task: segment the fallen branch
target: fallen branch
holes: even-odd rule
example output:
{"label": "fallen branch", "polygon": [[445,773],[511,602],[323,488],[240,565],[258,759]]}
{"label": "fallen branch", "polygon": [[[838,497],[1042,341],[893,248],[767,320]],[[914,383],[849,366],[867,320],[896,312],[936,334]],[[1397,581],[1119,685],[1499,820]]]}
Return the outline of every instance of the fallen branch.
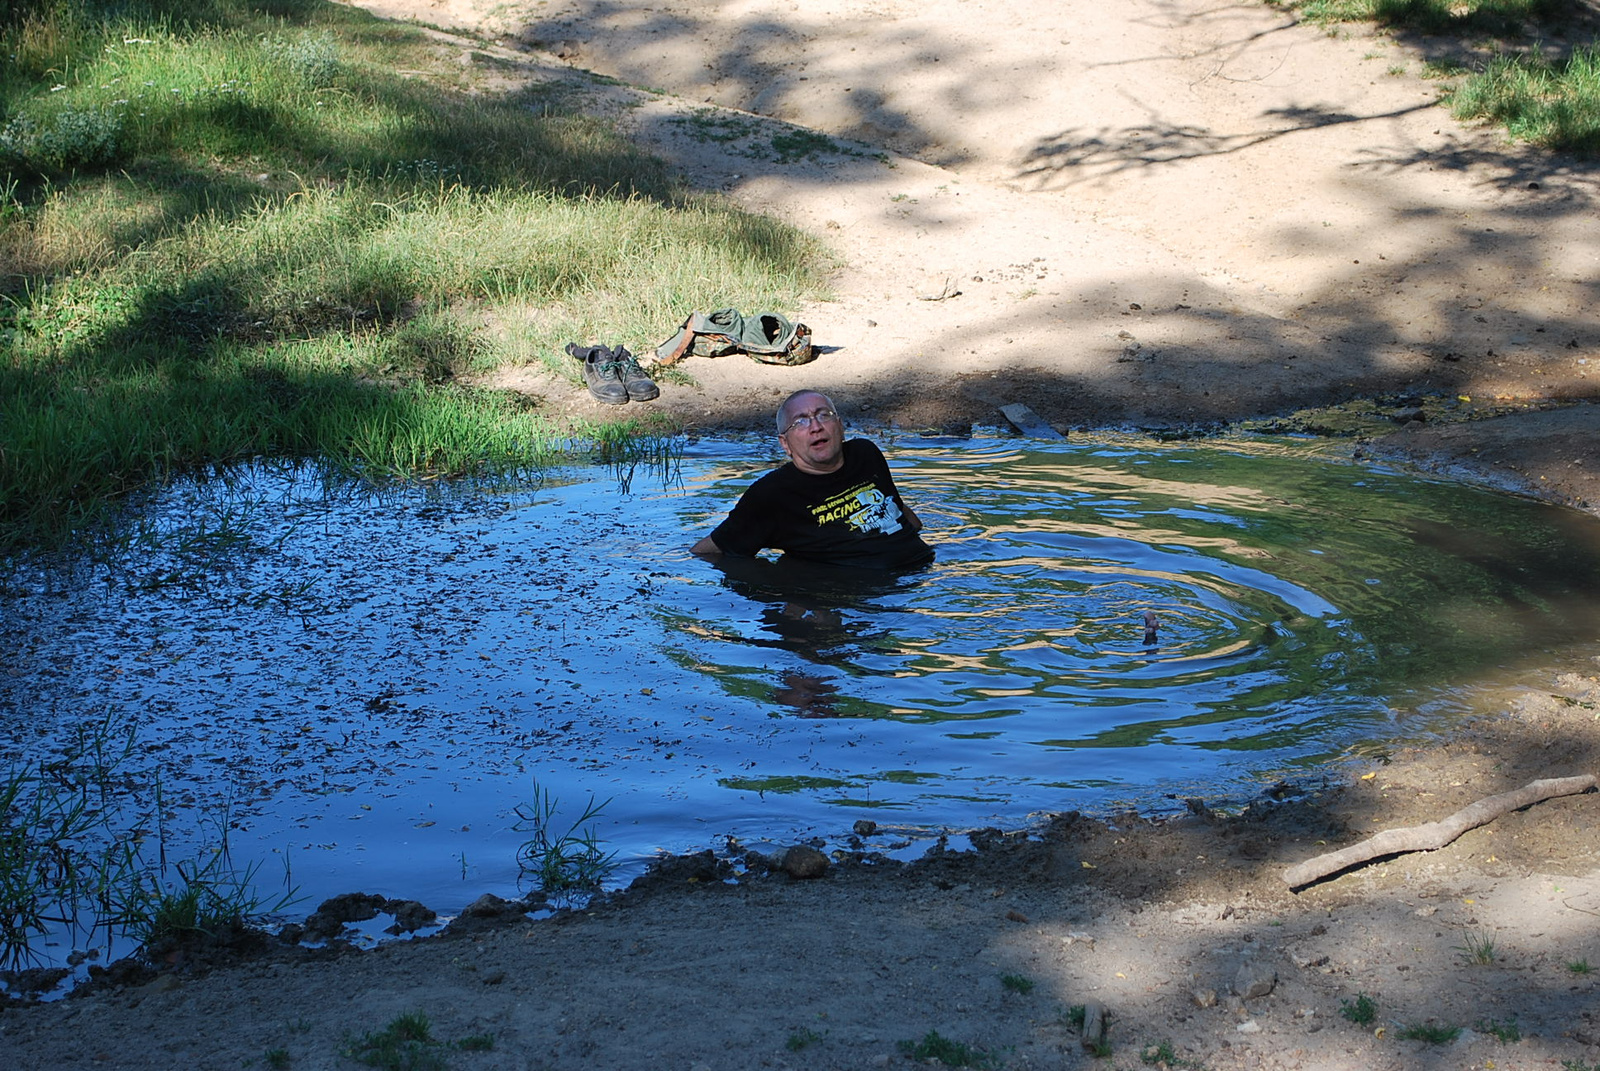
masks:
{"label": "fallen branch", "polygon": [[1594,774],[1569,777],[1536,780],[1520,789],[1482,799],[1439,821],[1418,826],[1383,831],[1360,843],[1312,858],[1289,868],[1283,874],[1283,879],[1291,889],[1296,889],[1374,858],[1415,851],[1435,850],[1450,843],[1464,833],[1504,814],[1551,798],[1583,792],[1597,785]]}

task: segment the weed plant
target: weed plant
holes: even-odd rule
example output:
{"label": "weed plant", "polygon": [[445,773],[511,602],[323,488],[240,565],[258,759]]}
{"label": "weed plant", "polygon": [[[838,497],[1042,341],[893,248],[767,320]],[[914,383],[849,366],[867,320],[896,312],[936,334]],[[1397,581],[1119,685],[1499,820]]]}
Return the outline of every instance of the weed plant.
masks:
{"label": "weed plant", "polygon": [[944,1037],[935,1030],[931,1030],[919,1041],[902,1040],[898,1044],[899,1051],[916,1062],[936,1062],[948,1067],[990,1068],[997,1065],[988,1054],[965,1043]]}
{"label": "weed plant", "polygon": [[1031,993],[1036,984],[1033,980],[1025,976],[1011,973],[1001,975],[1000,980],[1002,986],[1005,990],[1023,995]]}
{"label": "weed plant", "polygon": [[1456,946],[1455,950],[1468,965],[1484,966],[1491,965],[1499,958],[1493,933],[1468,929],[1463,932],[1463,945]]}
{"label": "weed plant", "polygon": [[0,555],[83,529],[125,491],[167,474],[257,456],[315,457],[364,475],[436,475],[539,467],[566,430],[511,397],[468,385],[497,367],[542,362],[581,390],[565,341],[603,338],[641,351],[666,337],[689,310],[731,306],[785,308],[821,293],[824,252],[815,241],[780,223],[674,189],[661,162],[632,150],[611,125],[579,114],[568,88],[493,97],[437,53],[423,31],[325,1],[24,0],[0,17],[0,222],[0,545]]}
{"label": "weed plant", "polygon": [[419,1010],[397,1016],[383,1030],[369,1033],[348,1042],[343,1055],[369,1066],[389,1071],[443,1071],[448,1065],[446,1054],[449,1050],[472,1051],[488,1051],[493,1048],[494,1036],[486,1034],[469,1035],[454,1042],[442,1042],[434,1038],[431,1023],[427,1015]]}
{"label": "weed plant", "polygon": [[531,875],[541,891],[561,897],[574,893],[598,890],[615,867],[615,853],[603,851],[593,825],[584,826],[599,816],[610,801],[596,803],[592,795],[581,816],[562,832],[557,832],[558,800],[534,780],[532,803],[518,804],[514,809],[519,821],[513,826],[517,831],[532,834],[517,850],[517,859],[521,873]]}
{"label": "weed plant", "polygon": [[785,1043],[786,1050],[793,1052],[799,1052],[814,1044],[819,1043],[824,1039],[824,1035],[814,1030],[807,1028],[790,1034]]}
{"label": "weed plant", "polygon": [[1566,967],[1571,973],[1581,975],[1589,975],[1594,969],[1586,958],[1580,958],[1566,963]]}
{"label": "weed plant", "polygon": [[1428,1023],[1418,1023],[1404,1026],[1394,1035],[1401,1040],[1415,1040],[1437,1045],[1447,1044],[1455,1040],[1460,1034],[1460,1027],[1446,1027],[1441,1025]]}
{"label": "weed plant", "polygon": [[1352,1023],[1363,1026],[1368,1025],[1375,1021],[1377,1010],[1376,1002],[1365,993],[1358,993],[1354,999],[1341,999],[1340,1015]]}
{"label": "weed plant", "polygon": [[0,966],[21,965],[36,959],[38,944],[56,927],[75,928],[108,940],[124,936],[148,954],[201,941],[228,939],[258,917],[282,910],[297,898],[291,889],[274,898],[259,892],[257,867],[236,871],[228,860],[226,833],[200,860],[150,863],[142,855],[138,837],[119,828],[111,799],[115,784],[132,775],[123,767],[133,748],[133,732],[109,720],[94,729],[81,732],[57,758],[32,766],[12,768],[0,781]]}

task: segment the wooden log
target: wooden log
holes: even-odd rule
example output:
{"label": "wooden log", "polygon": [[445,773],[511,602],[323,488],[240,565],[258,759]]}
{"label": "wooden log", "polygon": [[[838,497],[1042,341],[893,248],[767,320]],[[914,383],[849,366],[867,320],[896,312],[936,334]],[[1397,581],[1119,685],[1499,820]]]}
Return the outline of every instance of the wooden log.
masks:
{"label": "wooden log", "polygon": [[1000,407],[1000,412],[1021,434],[1038,439],[1061,439],[1066,437],[1023,403],[1011,403]]}
{"label": "wooden log", "polygon": [[1536,780],[1520,789],[1484,798],[1437,822],[1383,831],[1357,844],[1312,858],[1287,869],[1282,876],[1291,889],[1297,889],[1323,878],[1376,858],[1415,851],[1434,850],[1447,845],[1464,833],[1504,814],[1551,798],[1583,792],[1597,786],[1594,774]]}
{"label": "wooden log", "polygon": [[1084,1024],[1080,1041],[1082,1047],[1096,1053],[1104,1049],[1108,1024],[1108,1016],[1103,1005],[1092,1001],[1084,1004]]}

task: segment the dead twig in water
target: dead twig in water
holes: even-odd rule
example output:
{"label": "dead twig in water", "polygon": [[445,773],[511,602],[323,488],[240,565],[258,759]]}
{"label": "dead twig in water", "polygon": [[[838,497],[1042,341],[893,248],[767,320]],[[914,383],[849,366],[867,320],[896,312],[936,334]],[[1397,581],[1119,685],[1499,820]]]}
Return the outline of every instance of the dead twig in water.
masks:
{"label": "dead twig in water", "polygon": [[1296,889],[1375,858],[1415,851],[1434,850],[1447,845],[1464,833],[1505,814],[1551,798],[1583,792],[1597,786],[1594,774],[1536,780],[1520,789],[1482,799],[1439,821],[1418,826],[1383,831],[1357,844],[1312,858],[1287,869],[1282,876],[1291,889]]}

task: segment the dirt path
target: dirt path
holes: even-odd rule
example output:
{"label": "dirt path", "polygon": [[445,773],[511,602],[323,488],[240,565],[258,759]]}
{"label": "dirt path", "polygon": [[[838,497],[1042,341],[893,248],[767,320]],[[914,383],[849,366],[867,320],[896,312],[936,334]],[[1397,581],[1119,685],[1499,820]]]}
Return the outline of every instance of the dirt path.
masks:
{"label": "dirt path", "polygon": [[[684,2],[641,8],[563,0],[520,7],[479,0],[371,0],[383,13],[487,30],[547,78],[567,64],[657,89],[625,112],[641,139],[696,181],[826,236],[842,258],[832,302],[791,312],[814,327],[824,355],[801,370],[777,370],[741,361],[691,362],[692,385],[670,387],[659,404],[691,422],[761,426],[775,396],[812,384],[849,399],[858,418],[916,428],[998,423],[996,406],[1022,400],[1060,428],[1226,421],[1379,395],[1412,412],[1412,396],[1468,397],[1450,417],[1543,409],[1596,396],[1600,238],[1596,169],[1509,147],[1492,132],[1459,125],[1440,107],[1418,53],[1363,29],[1317,30],[1261,5],[1021,3],[945,0],[821,4]],[[1447,436],[1405,435],[1379,448],[1458,465],[1572,504],[1600,502],[1599,417],[1587,406],[1525,426],[1486,424]],[[827,153],[785,164],[763,149],[773,134],[751,112],[861,143],[862,154]],[[693,116],[710,105],[741,110],[719,122],[749,122],[747,141],[711,142]],[[566,408],[590,406],[586,395],[538,376],[505,378]]]}
{"label": "dirt path", "polygon": [[[1385,394],[1373,426],[1417,414],[1384,442],[1363,445],[1582,504],[1600,502],[1600,432],[1592,405],[1544,411],[1551,400],[1594,398],[1600,229],[1595,171],[1510,150],[1437,110],[1414,55],[1359,31],[1333,37],[1254,4],[857,0],[616,3],[369,0],[383,14],[493,31],[497,46],[441,37],[441,47],[516,61],[511,77],[574,78],[581,67],[662,91],[593,90],[691,178],[827,236],[842,258],[833,301],[794,312],[814,328],[823,355],[799,370],[695,358],[658,403],[695,425],[764,427],[777,398],[802,384],[836,393],[855,420],[928,428],[999,423],[998,405],[1021,400],[1061,428],[1233,420]],[[1391,860],[1292,895],[1278,877],[1282,867],[1380,828],[1418,824],[1532,779],[1600,769],[1600,686],[1569,677],[1461,738],[1327,771],[1327,787],[1230,818],[1202,811],[1180,822],[1060,820],[1040,840],[988,837],[986,850],[909,866],[844,860],[818,881],[754,875],[729,885],[707,863],[680,862],[616,902],[533,925],[519,913],[460,924],[459,936],[340,956],[285,949],[211,974],[181,969],[58,1004],[0,1011],[0,1068],[348,1068],[351,1040],[420,1009],[445,1041],[493,1034],[489,1051],[434,1050],[458,1068],[863,1068],[907,1065],[898,1043],[938,1036],[982,1049],[1004,1068],[1144,1067],[1143,1049],[1167,1041],[1183,1067],[1348,1069],[1549,1068],[1600,1065],[1600,796],[1572,796],[1508,816],[1438,852]],[[754,146],[772,144],[756,112],[864,144],[787,165],[703,140],[694,117],[707,102],[737,109]],[[1089,1001],[1111,1010],[1110,1057],[1091,1056],[1070,1028],[1064,1010]],[[529,368],[502,380],[574,412],[603,410],[571,385]],[[1399,1037],[1408,1025],[1468,1028],[1440,1046]],[[1378,1007],[1364,1025],[1340,1014],[1362,993]],[[1522,415],[1460,423],[1497,405]]]}

